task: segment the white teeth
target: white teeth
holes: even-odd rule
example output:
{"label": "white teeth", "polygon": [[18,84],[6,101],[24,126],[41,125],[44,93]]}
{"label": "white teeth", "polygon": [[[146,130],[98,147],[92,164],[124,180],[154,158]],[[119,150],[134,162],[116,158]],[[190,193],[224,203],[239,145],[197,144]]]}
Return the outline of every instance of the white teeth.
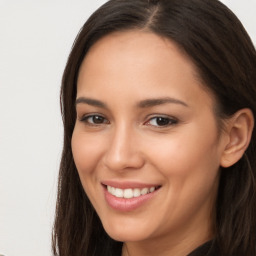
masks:
{"label": "white teeth", "polygon": [[155,191],[157,189],[154,187],[146,188],[138,189],[140,188],[130,189],[132,188],[124,189],[116,188],[109,186],[107,186],[107,190],[108,192],[116,197],[121,198],[125,198],[129,199],[130,198],[137,197],[151,193]]}
{"label": "white teeth", "polygon": [[154,192],[155,191],[155,187],[151,187],[150,190],[150,192]]}
{"label": "white teeth", "polygon": [[111,193],[114,194],[115,194],[115,188],[113,187],[111,187]]}
{"label": "white teeth", "polygon": [[124,198],[132,198],[133,197],[133,193],[132,189],[125,189],[124,192]]}
{"label": "white teeth", "polygon": [[149,189],[148,188],[144,188],[141,190],[141,194],[144,195],[148,193]]}
{"label": "white teeth", "polygon": [[141,195],[140,190],[141,189],[136,189],[138,188],[134,189],[133,190],[133,196],[135,197],[139,197]]}
{"label": "white teeth", "polygon": [[117,188],[116,187],[114,194],[116,197],[121,197],[119,198],[123,197],[124,191],[124,190]]}

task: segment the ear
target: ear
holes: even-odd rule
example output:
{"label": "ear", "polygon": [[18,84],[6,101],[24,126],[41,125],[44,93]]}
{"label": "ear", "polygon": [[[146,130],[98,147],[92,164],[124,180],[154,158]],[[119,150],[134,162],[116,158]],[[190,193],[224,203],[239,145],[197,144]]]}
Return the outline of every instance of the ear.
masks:
{"label": "ear", "polygon": [[233,115],[227,123],[227,133],[228,139],[223,152],[221,159],[220,165],[223,167],[229,167],[236,163],[242,157],[248,146],[250,142],[254,125],[254,119],[253,114],[251,110],[247,108],[238,111]]}

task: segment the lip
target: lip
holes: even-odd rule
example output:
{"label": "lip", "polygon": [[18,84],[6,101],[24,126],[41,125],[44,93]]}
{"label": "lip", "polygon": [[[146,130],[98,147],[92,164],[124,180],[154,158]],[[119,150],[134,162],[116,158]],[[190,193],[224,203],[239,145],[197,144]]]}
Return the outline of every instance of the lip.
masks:
{"label": "lip", "polygon": [[[106,182],[102,182],[102,185],[106,202],[111,208],[117,211],[124,212],[128,212],[133,211],[141,207],[147,203],[155,197],[158,192],[160,185],[140,183],[136,182],[122,182],[108,181]],[[138,188],[153,187],[159,187],[155,191],[138,197],[129,198],[119,198],[114,196],[108,192],[106,186],[111,186],[117,188],[125,189],[130,188]]]}

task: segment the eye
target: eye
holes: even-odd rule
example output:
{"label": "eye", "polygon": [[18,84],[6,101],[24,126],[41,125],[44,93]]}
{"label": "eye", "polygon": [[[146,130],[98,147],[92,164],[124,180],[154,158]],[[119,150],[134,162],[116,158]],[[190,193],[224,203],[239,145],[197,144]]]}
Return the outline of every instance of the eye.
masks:
{"label": "eye", "polygon": [[177,124],[178,121],[176,119],[168,117],[164,117],[158,116],[156,117],[154,117],[150,119],[150,120],[146,122],[146,125],[149,125],[159,127],[166,127],[172,125]]}
{"label": "eye", "polygon": [[90,125],[96,125],[105,124],[109,124],[109,121],[107,119],[100,115],[88,115],[83,117],[79,120],[86,123]]}

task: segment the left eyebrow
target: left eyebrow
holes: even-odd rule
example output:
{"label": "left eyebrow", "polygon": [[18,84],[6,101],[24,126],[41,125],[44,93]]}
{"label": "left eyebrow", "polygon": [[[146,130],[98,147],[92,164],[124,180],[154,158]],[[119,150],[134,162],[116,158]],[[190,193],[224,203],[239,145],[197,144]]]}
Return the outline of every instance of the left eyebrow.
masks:
{"label": "left eyebrow", "polygon": [[178,99],[167,97],[163,98],[158,98],[148,99],[140,101],[137,105],[140,108],[146,108],[151,107],[168,103],[177,104],[184,105],[182,106],[188,107],[188,105],[184,102]]}

